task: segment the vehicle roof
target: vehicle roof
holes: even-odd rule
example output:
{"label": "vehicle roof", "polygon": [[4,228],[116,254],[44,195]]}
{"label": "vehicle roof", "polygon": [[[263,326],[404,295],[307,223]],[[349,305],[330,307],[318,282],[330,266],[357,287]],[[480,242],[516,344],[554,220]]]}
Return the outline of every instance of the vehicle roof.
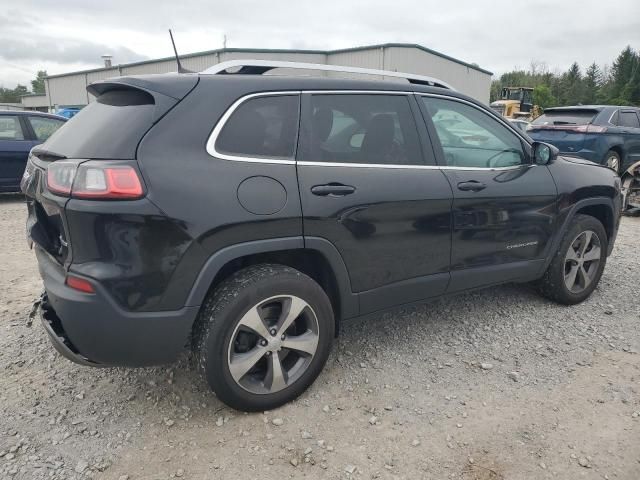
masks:
{"label": "vehicle roof", "polygon": [[410,83],[401,79],[398,81],[370,80],[330,77],[291,75],[259,74],[207,74],[185,73],[169,73],[116,77],[91,83],[87,88],[92,94],[97,95],[118,85],[129,85],[139,88],[146,89],[177,98],[183,98],[178,92],[192,89],[195,85],[191,83],[196,77],[200,85],[205,85],[213,90],[222,89],[227,89],[241,96],[253,93],[276,91],[350,90],[357,91],[381,91],[440,94],[460,98],[484,106],[478,101],[466,95],[451,89]]}
{"label": "vehicle roof", "polygon": [[29,110],[0,110],[0,115],[17,115],[22,116],[26,115],[33,116],[38,116],[52,118],[67,121],[68,119],[59,115],[42,112]]}
{"label": "vehicle roof", "polygon": [[596,111],[600,112],[606,109],[621,109],[619,108],[638,110],[638,107],[630,106],[606,105],[578,105],[574,106],[570,106],[554,107],[547,108],[543,111],[548,112],[577,111],[581,110],[588,111]]}
{"label": "vehicle roof", "polygon": [[344,78],[331,78],[315,76],[263,75],[244,74],[240,75],[231,74],[223,75],[204,75],[199,76],[200,82],[215,85],[232,85],[236,88],[244,90],[248,93],[283,90],[287,91],[334,90],[375,91],[408,92],[439,94],[457,97],[478,103],[478,101],[454,90],[443,88],[411,83],[404,81],[368,80]]}

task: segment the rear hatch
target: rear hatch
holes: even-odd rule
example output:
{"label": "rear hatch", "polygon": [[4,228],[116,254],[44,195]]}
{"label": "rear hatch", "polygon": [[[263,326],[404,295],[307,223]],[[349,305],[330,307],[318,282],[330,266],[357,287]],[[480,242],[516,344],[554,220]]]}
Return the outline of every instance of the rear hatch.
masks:
{"label": "rear hatch", "polygon": [[[30,243],[35,242],[61,265],[68,265],[72,258],[72,243],[65,213],[65,209],[70,199],[75,196],[71,187],[77,179],[76,172],[82,171],[78,166],[102,164],[115,168],[123,166],[135,170],[141,178],[135,159],[137,147],[146,132],[195,87],[198,81],[197,76],[183,75],[157,75],[141,77],[125,77],[94,83],[87,90],[97,98],[84,108],[45,142],[32,150],[21,184],[22,191],[26,194],[28,207],[27,234]],[[58,178],[49,178],[50,182],[68,182],[70,192],[62,192],[48,186],[47,175],[58,169]],[[68,170],[60,169],[60,165],[68,165]],[[67,170],[72,177],[66,179]],[[56,163],[57,169],[49,168]]]}
{"label": "rear hatch", "polygon": [[600,128],[591,124],[600,111],[598,110],[589,108],[579,107],[577,108],[568,108],[546,109],[544,114],[534,120],[527,129],[529,136],[535,140],[549,143],[557,147],[562,153],[579,152],[584,146],[585,135],[599,132]]}

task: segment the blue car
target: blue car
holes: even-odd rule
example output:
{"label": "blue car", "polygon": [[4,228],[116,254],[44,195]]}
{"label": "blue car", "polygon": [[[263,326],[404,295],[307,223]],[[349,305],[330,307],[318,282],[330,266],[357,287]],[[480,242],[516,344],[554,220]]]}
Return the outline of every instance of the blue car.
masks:
{"label": "blue car", "polygon": [[0,111],[0,192],[20,192],[20,182],[26,165],[29,152],[35,146],[42,143],[68,120],[65,118],[55,115],[32,111]]}
{"label": "blue car", "polygon": [[634,107],[606,106],[566,106],[546,109],[542,115],[533,121],[526,131],[533,140],[549,143],[560,149],[562,155],[578,156],[613,169],[619,174],[636,162],[640,161],[640,108]]}
{"label": "blue car", "polygon": [[80,112],[80,108],[74,107],[68,107],[57,110],[56,114],[65,118],[69,119],[76,115],[76,114]]}

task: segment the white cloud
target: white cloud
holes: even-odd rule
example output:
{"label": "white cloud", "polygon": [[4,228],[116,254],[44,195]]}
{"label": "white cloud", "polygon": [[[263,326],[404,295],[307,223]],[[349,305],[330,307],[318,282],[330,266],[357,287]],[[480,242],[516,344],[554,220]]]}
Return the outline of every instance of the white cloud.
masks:
{"label": "white cloud", "polygon": [[0,85],[10,86],[32,79],[31,73],[46,67],[49,74],[101,66],[100,53],[111,53],[118,64],[145,57],[154,58],[172,55],[167,29],[173,27],[180,53],[221,48],[223,34],[227,34],[229,47],[295,48],[328,49],[389,42],[418,43],[500,74],[517,66],[526,68],[532,60],[544,61],[550,68],[566,69],[574,60],[584,67],[594,61],[600,64],[610,63],[627,44],[640,48],[640,3],[636,0],[620,0],[608,3],[597,0],[553,0],[519,1],[460,0],[453,2],[414,0],[347,2],[343,0],[305,1],[273,1],[245,0],[227,1],[183,0],[176,2],[149,0],[112,0],[108,2],[88,2],[84,0],[22,0],[0,16]]}

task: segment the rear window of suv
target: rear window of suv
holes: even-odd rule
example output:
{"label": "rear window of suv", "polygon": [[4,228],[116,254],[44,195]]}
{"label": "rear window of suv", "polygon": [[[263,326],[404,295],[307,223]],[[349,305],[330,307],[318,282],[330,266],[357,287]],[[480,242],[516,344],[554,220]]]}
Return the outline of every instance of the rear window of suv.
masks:
{"label": "rear window of suv", "polygon": [[133,159],[140,139],[153,124],[154,100],[150,94],[136,89],[115,89],[103,93],[66,123],[65,127],[58,130],[44,143],[44,149],[69,158],[122,159]]}
{"label": "rear window of suv", "polygon": [[543,126],[547,125],[551,126],[574,125],[585,125],[591,123],[597,114],[598,112],[594,110],[563,110],[561,111],[548,111],[533,121],[531,125]]}

